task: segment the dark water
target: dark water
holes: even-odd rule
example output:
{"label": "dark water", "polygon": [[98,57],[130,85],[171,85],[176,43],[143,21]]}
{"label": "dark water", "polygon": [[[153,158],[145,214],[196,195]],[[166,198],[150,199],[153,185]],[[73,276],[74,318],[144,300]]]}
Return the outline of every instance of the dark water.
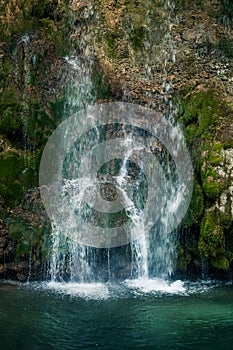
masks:
{"label": "dark water", "polygon": [[81,286],[77,294],[74,286],[64,287],[64,291],[45,288],[43,285],[14,285],[4,282],[0,287],[0,349],[57,349],[133,349],[209,349],[213,350],[228,349],[233,349],[233,289],[231,285],[204,289],[200,286],[194,286],[192,292],[175,294],[153,293],[142,292],[121,286],[111,285],[107,287],[99,285],[93,290],[93,286],[86,290]]}

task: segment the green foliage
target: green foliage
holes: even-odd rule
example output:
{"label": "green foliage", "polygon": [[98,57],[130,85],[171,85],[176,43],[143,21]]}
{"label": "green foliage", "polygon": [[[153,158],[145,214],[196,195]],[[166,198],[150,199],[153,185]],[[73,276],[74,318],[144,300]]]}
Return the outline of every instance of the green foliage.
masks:
{"label": "green foliage", "polygon": [[212,257],[211,262],[212,266],[216,268],[217,269],[227,270],[229,268],[230,264],[228,260],[225,256],[219,256],[221,257],[213,258]]}
{"label": "green foliage", "polygon": [[[202,215],[202,210],[211,206],[220,196],[223,190],[227,189],[227,184],[221,176],[216,172],[216,167],[224,165],[224,157],[222,153],[224,146],[222,143],[213,141],[218,121],[226,111],[226,106],[221,102],[214,91],[207,91],[193,92],[192,86],[188,86],[178,97],[178,120],[183,126],[187,141],[191,152],[195,162],[195,175],[199,182],[200,186],[197,190],[194,186],[194,195],[192,200],[198,198],[196,203],[190,203],[195,206],[190,209],[186,219],[186,225],[190,225],[194,222],[198,222]],[[204,197],[198,197],[202,193]],[[200,202],[200,207],[198,202]],[[200,208],[200,213],[198,210]]]}
{"label": "green foliage", "polygon": [[194,222],[198,223],[200,219],[202,216],[204,209],[204,198],[201,186],[198,183],[194,178],[194,181],[193,192],[191,201],[190,206],[191,215],[192,219],[192,223]]}
{"label": "green foliage", "polygon": [[225,239],[219,213],[217,210],[209,210],[206,214],[202,221],[201,225],[200,238],[198,245],[199,251],[202,256],[209,257],[213,257],[215,258],[223,255],[225,251]]}
{"label": "green foliage", "polygon": [[213,201],[220,197],[219,196],[221,192],[220,186],[219,185],[215,180],[209,179],[207,178],[203,184],[203,190],[207,198],[212,201]]}
{"label": "green foliage", "polygon": [[[210,203],[219,198],[221,193],[227,186],[223,179],[217,174],[215,167],[219,165],[223,164],[224,160],[223,156],[221,154],[222,144],[217,143],[212,146],[204,143],[201,149],[205,149],[205,156],[202,160],[202,164],[200,174],[201,172],[202,188],[204,193],[207,199]],[[212,150],[207,150],[210,149]]]}
{"label": "green foliage", "polygon": [[203,192],[201,187],[195,178],[194,177],[193,190],[192,196],[189,208],[181,224],[185,227],[189,227],[196,223],[198,224],[203,214],[205,206],[205,204]]}
{"label": "green foliage", "polygon": [[211,129],[214,126],[218,117],[222,115],[222,111],[221,104],[217,96],[214,92],[210,91],[200,91],[202,92],[193,93],[191,92],[187,95],[178,99],[179,110],[179,114],[178,118],[183,125],[187,128],[186,133],[187,139],[189,143],[194,139],[201,136],[211,140],[212,136]]}
{"label": "green foliage", "polygon": [[223,144],[219,142],[217,143],[215,143],[212,148],[213,151],[218,153],[219,154],[220,154],[223,148]]}
{"label": "green foliage", "polygon": [[215,167],[208,165],[210,166],[203,166],[201,170],[202,188],[205,195],[210,202],[211,202],[217,199],[224,188],[224,183],[219,179],[215,169],[213,168]]}
{"label": "green foliage", "polygon": [[220,156],[212,153],[211,155],[210,153],[210,157],[209,161],[210,165],[215,166],[217,166],[224,162],[224,160],[223,156]]}

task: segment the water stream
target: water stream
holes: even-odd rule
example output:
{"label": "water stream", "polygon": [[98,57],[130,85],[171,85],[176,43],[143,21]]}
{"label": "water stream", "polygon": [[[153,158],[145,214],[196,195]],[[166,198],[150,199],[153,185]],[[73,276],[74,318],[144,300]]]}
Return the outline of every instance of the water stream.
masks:
{"label": "water stream", "polygon": [[[106,281],[119,278],[126,279],[147,280],[151,278],[161,278],[168,280],[172,277],[176,254],[176,230],[185,212],[184,207],[189,204],[191,189],[191,163],[186,151],[182,132],[173,120],[173,109],[169,97],[172,85],[167,82],[166,61],[175,59],[175,49],[171,37],[172,25],[170,13],[173,9],[172,3],[167,0],[164,6],[169,15],[166,23],[164,43],[164,102],[169,105],[169,110],[165,109],[163,115],[139,106],[125,103],[107,103],[103,105],[92,105],[96,98],[93,82],[93,70],[94,60],[93,51],[90,46],[91,34],[88,30],[80,31],[80,55],[65,58],[69,68],[69,89],[65,120],[59,130],[55,132],[45,149],[41,163],[41,188],[47,187],[52,201],[42,194],[43,199],[53,223],[51,259],[49,273],[53,282],[89,283]],[[54,163],[54,158],[58,159],[49,174],[45,175],[49,164]],[[93,14],[93,9],[90,5],[87,13]],[[189,179],[188,183],[181,172]],[[56,153],[52,153],[51,149],[56,149]]]}

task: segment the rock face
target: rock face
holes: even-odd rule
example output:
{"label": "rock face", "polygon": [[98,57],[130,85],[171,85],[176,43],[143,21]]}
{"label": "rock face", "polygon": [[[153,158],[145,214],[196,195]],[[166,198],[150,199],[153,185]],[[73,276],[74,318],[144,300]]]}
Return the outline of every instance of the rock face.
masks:
{"label": "rock face", "polygon": [[177,273],[200,276],[202,261],[208,262],[210,275],[219,277],[223,271],[232,271],[233,251],[233,73],[233,7],[230,0],[199,0],[191,1],[175,0],[171,2],[163,0],[151,1],[107,0],[103,1],[19,0],[0,1],[1,36],[0,49],[0,209],[0,277],[25,280],[30,273],[33,278],[43,278],[43,266],[48,262],[49,248],[49,222],[41,206],[38,189],[38,175],[40,158],[46,141],[67,112],[70,105],[70,91],[81,79],[74,60],[77,55],[82,56],[85,62],[89,62],[90,78],[93,89],[87,102],[124,101],[141,104],[165,113],[173,113],[175,119],[182,126],[193,161],[195,176],[193,196],[190,207],[181,227],[177,247]]}

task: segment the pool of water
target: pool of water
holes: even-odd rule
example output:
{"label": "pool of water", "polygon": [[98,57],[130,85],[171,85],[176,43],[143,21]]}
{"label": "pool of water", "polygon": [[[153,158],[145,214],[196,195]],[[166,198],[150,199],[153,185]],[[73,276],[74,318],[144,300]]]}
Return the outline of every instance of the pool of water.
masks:
{"label": "pool of water", "polygon": [[212,282],[200,283],[183,283],[179,281],[170,284],[161,280],[138,280],[119,283],[98,284],[81,284],[37,283],[19,284],[6,281],[0,284],[0,349],[21,349],[25,350],[44,349],[68,350],[79,349],[149,349],[153,350],[158,349],[207,349],[216,350],[233,348],[233,288],[232,284],[224,285]]}

